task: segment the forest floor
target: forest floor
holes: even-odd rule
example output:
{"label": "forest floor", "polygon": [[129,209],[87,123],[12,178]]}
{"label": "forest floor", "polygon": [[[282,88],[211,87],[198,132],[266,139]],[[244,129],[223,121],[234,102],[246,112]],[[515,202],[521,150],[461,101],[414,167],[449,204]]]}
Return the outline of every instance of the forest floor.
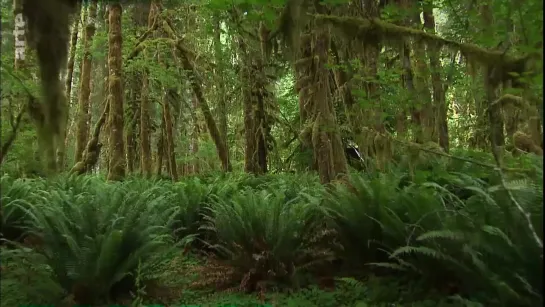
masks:
{"label": "forest floor", "polygon": [[461,306],[460,302],[454,303],[445,295],[438,294],[434,289],[429,294],[424,288],[409,289],[409,283],[401,283],[393,277],[377,277],[372,275],[366,278],[366,282],[361,282],[348,278],[335,278],[334,283],[318,283],[299,289],[286,289],[280,290],[273,285],[269,285],[271,289],[263,289],[249,294],[239,290],[239,286],[223,278],[230,272],[229,266],[223,266],[220,261],[207,257],[188,254],[184,256],[182,251],[179,256],[173,258],[168,267],[167,273],[156,283],[145,286],[139,291],[141,295],[134,295],[130,298],[121,299],[117,302],[127,307],[137,301],[142,302],[146,306],[234,306],[241,307],[262,306],[339,307],[343,306],[357,307],[374,306],[378,307],[409,306],[421,307],[434,306],[442,307],[453,306]]}
{"label": "forest floor", "polygon": [[[178,182],[129,178],[121,182],[110,182],[99,176],[60,176],[54,179],[1,176],[2,229],[0,307],[27,306],[184,306],[295,306],[303,307],[380,306],[494,306],[533,307],[543,302],[543,250],[540,244],[543,232],[543,160],[517,159],[510,164],[533,171],[511,174],[503,184],[494,172],[461,162],[444,163],[410,175],[402,168],[383,173],[353,173],[349,189],[342,184],[326,190],[315,174],[273,174],[261,176],[230,174],[185,178]],[[529,221],[513,204],[512,198],[531,216]]]}

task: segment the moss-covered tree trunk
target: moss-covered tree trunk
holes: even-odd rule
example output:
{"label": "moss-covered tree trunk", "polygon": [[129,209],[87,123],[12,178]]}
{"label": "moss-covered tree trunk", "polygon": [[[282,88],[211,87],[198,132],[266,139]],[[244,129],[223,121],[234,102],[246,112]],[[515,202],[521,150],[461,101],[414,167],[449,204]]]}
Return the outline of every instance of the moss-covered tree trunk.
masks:
{"label": "moss-covered tree trunk", "polygon": [[336,121],[335,113],[332,101],[329,94],[329,70],[326,66],[329,64],[330,32],[329,27],[321,22],[317,22],[314,32],[313,56],[315,60],[314,73],[312,83],[313,92],[312,97],[313,109],[312,116],[314,120],[312,130],[312,141],[313,151],[318,167],[318,172],[320,177],[320,181],[325,184],[337,179],[342,175],[346,175],[348,170],[340,135]]}
{"label": "moss-covered tree trunk", "polygon": [[[448,112],[445,87],[446,88],[441,76],[442,66],[440,62],[440,48],[434,43],[430,43],[428,46],[428,57],[430,62],[431,78],[433,94],[433,102],[436,111],[435,120],[436,129],[438,137],[439,144],[447,153],[449,150]],[[423,15],[425,28],[431,33],[435,34],[435,20],[433,12],[433,3],[431,0],[424,5]]]}
{"label": "moss-covered tree trunk", "polygon": [[414,42],[413,47],[414,55],[412,59],[414,63],[414,82],[415,90],[414,113],[418,114],[418,122],[415,122],[414,128],[415,130],[415,142],[423,144],[434,140],[434,108],[431,99],[431,94],[429,90],[429,82],[428,82],[430,73],[426,61],[426,55],[424,47],[420,42]]}
{"label": "moss-covered tree trunk", "polygon": [[[223,75],[225,68],[225,61],[224,54],[221,41],[221,30],[220,26],[221,20],[219,15],[214,15],[214,52],[216,68],[215,69],[215,75],[218,81],[216,85],[216,89],[218,100],[217,112],[218,120],[218,125],[220,133],[223,139],[227,141],[227,132],[228,128],[227,121],[227,110],[225,92],[225,79]],[[226,143],[227,150],[229,150],[228,144]]]}
{"label": "moss-covered tree trunk", "polygon": [[[500,106],[492,107],[492,103],[496,101],[498,97],[497,88],[499,84],[493,80],[497,79],[494,75],[498,73],[493,65],[488,65],[483,72],[485,96],[483,106],[486,110],[489,122],[489,140],[490,140],[493,152],[496,153],[497,147],[502,147],[505,145],[504,126],[503,118],[502,118]],[[493,37],[494,34],[493,29],[493,19],[490,4],[490,0],[486,0],[479,4],[482,21],[483,33]]]}
{"label": "moss-covered tree trunk", "polygon": [[163,164],[163,160],[165,153],[165,145],[164,134],[165,136],[164,129],[164,119],[163,119],[160,126],[158,130],[157,146],[156,153],[155,165],[156,169],[155,172],[157,177],[161,177],[162,175]]}
{"label": "moss-covered tree trunk", "polygon": [[96,29],[97,3],[93,1],[89,3],[87,19],[87,23],[84,30],[83,55],[80,82],[78,104],[78,111],[76,129],[76,140],[74,156],[74,161],[81,161],[85,148],[89,138],[89,133],[91,121],[90,103],[92,62],[91,47]]}
{"label": "moss-covered tree trunk", "polygon": [[108,41],[109,47],[108,51],[109,73],[109,101],[110,105],[109,120],[110,135],[109,140],[110,144],[108,175],[108,180],[121,180],[125,175],[124,137],[123,139],[124,121],[122,75],[122,6],[118,3],[114,3],[109,5],[109,30]]}
{"label": "moss-covered tree trunk", "polygon": [[243,88],[243,109],[244,117],[245,151],[245,171],[249,173],[258,174],[263,174],[267,172],[267,159],[266,134],[268,130],[264,105],[268,95],[267,88],[267,79],[264,68],[264,56],[263,52],[257,52],[254,47],[247,44],[241,36],[239,40],[240,53],[242,58],[241,81]]}
{"label": "moss-covered tree trunk", "polygon": [[[79,30],[80,19],[81,11],[81,7],[78,7],[74,20],[72,27],[71,33],[69,55],[67,67],[67,72],[65,78],[65,89],[66,93],[67,101],[69,108],[73,105],[71,101],[71,94],[72,90],[73,76],[77,46]],[[62,171],[66,167],[65,158],[65,152],[67,145],[68,139],[66,136],[64,141],[65,145],[63,149],[59,148],[57,151],[57,159],[59,167]],[[68,127],[69,118],[67,116],[65,125]],[[68,135],[68,132],[65,134]]]}
{"label": "moss-covered tree trunk", "polygon": [[170,95],[169,94],[170,90],[163,89],[164,92],[162,104],[165,135],[165,154],[167,159],[168,171],[170,176],[172,180],[177,181],[178,177],[177,167],[175,153],[175,146],[173,132],[173,116],[171,111],[171,107],[169,99]]}
{"label": "moss-covered tree trunk", "polygon": [[[109,161],[110,143],[109,139],[110,133],[109,133],[110,130],[109,115],[104,124],[104,131],[108,131],[108,133],[101,134],[101,142],[103,145],[101,152],[101,155],[99,159],[99,167],[102,172],[108,173]],[[101,97],[105,97],[105,103],[109,103],[109,62],[107,56],[100,68],[102,76],[102,84],[103,82]],[[99,8],[100,13],[99,16],[101,20],[105,32],[108,33],[109,31],[109,5],[105,4],[101,4]]]}
{"label": "moss-covered tree trunk", "polygon": [[[363,60],[365,71],[365,76],[368,81],[365,84],[365,89],[367,96],[367,100],[370,102],[372,110],[372,124],[375,131],[380,132],[384,132],[383,117],[383,108],[380,103],[380,95],[377,76],[380,51],[381,47],[379,37],[371,35],[367,41],[364,41]],[[367,17],[375,18],[379,18],[380,16],[378,5],[378,1],[372,0],[364,0],[364,12]]]}
{"label": "moss-covered tree trunk", "polygon": [[[150,178],[152,174],[152,161],[151,138],[151,115],[152,107],[149,98],[149,88],[150,88],[148,76],[149,72],[146,68],[142,75],[142,86],[140,96],[140,166],[142,174],[147,178]],[[156,6],[155,1],[152,1],[149,11],[148,18],[148,29],[151,28],[156,17]]]}
{"label": "moss-covered tree trunk", "polygon": [[131,81],[129,82],[130,88],[128,95],[126,112],[125,112],[128,122],[125,126],[125,145],[127,172],[130,174],[134,172],[136,164],[137,158],[136,147],[137,149],[136,138],[136,132],[138,128],[139,110],[139,106],[138,102],[139,98],[139,88],[140,80],[138,77],[139,73],[135,73],[131,74]]}
{"label": "moss-covered tree trunk", "polygon": [[200,128],[201,124],[200,124],[197,111],[198,109],[198,101],[195,94],[192,94],[191,97],[192,107],[191,111],[192,117],[192,124],[193,128],[191,132],[190,149],[190,153],[193,158],[192,161],[190,174],[198,174],[200,171],[200,159],[198,159],[199,148],[199,144]]}
{"label": "moss-covered tree trunk", "polygon": [[312,82],[311,68],[312,64],[312,50],[311,52],[312,36],[307,28],[300,37],[300,50],[297,50],[299,55],[298,59],[295,63],[294,67],[296,80],[295,87],[298,94],[300,129],[303,132],[300,137],[301,138],[300,153],[303,157],[307,158],[308,162],[304,167],[310,170],[317,170],[317,164],[312,152],[311,127],[311,122],[312,104],[311,100]]}

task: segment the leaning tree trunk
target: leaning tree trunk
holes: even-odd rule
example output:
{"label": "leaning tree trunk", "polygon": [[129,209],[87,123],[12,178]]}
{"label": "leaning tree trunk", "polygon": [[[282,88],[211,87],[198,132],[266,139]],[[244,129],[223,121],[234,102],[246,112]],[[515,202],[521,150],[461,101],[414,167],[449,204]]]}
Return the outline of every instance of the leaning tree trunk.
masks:
{"label": "leaning tree trunk", "polygon": [[123,136],[124,123],[123,112],[122,66],[122,30],[121,26],[122,8],[119,3],[110,4],[109,11],[109,31],[108,40],[109,44],[108,57],[109,69],[110,73],[109,78],[109,101],[110,105],[109,120],[110,131],[109,144],[109,166],[107,180],[121,180],[125,175],[124,141]]}
{"label": "leaning tree trunk", "polygon": [[89,138],[89,134],[91,118],[90,107],[91,80],[92,62],[91,48],[96,28],[97,2],[91,1],[89,5],[87,20],[87,24],[84,30],[84,38],[82,66],[80,81],[79,104],[78,117],[76,131],[76,140],[74,161],[81,161],[83,153]]}

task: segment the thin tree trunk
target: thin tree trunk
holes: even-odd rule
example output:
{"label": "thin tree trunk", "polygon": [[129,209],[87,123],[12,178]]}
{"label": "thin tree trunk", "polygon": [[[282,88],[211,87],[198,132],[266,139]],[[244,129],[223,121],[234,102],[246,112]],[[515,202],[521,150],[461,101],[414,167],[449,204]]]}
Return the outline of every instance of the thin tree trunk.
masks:
{"label": "thin tree trunk", "polygon": [[114,3],[109,5],[109,33],[108,37],[109,45],[108,58],[110,75],[109,76],[109,96],[110,110],[109,114],[110,132],[110,144],[108,180],[121,180],[125,175],[124,141],[123,136],[124,121],[122,78],[122,30],[121,26],[122,16],[122,6],[118,3]]}
{"label": "thin tree trunk", "polygon": [[193,65],[187,57],[182,54],[182,62],[185,70],[192,72],[193,76],[191,79],[191,84],[207,126],[210,135],[215,145],[218,156],[221,162],[223,171],[228,172],[232,171],[232,167],[229,158],[229,154],[226,145],[226,141],[221,136],[208,104],[203,93],[200,82],[195,74]]}
{"label": "thin tree trunk", "polygon": [[159,136],[157,144],[156,161],[156,176],[161,178],[162,174],[163,163],[164,151],[164,128],[163,130],[164,124],[164,120],[162,120],[161,125],[159,129]]}
{"label": "thin tree trunk", "polygon": [[221,39],[221,31],[220,26],[221,20],[218,14],[214,18],[214,42],[216,65],[215,73],[217,78],[218,78],[218,82],[216,86],[217,90],[218,104],[217,111],[219,130],[221,135],[224,140],[226,140],[226,144],[227,150],[229,150],[227,142],[227,132],[228,128],[227,123],[227,113],[226,102],[223,73],[225,68],[224,63],[223,53]]}
{"label": "thin tree trunk", "polygon": [[[149,72],[145,70],[142,75],[142,83],[140,107],[140,130],[141,164],[141,172],[146,178],[150,178],[152,174],[152,162],[151,139],[151,119],[150,115],[151,111],[151,105],[149,99],[149,81],[148,76]],[[156,15],[156,5],[154,1],[152,1],[149,11],[148,20],[148,29],[153,26]]]}
{"label": "thin tree trunk", "polygon": [[91,48],[96,28],[97,3],[93,1],[89,3],[89,7],[87,20],[87,24],[84,31],[84,39],[82,67],[80,81],[79,103],[78,118],[76,130],[76,140],[74,161],[81,161],[84,150],[89,138],[89,133],[91,120],[90,105],[91,81],[92,61]]}
{"label": "thin tree trunk", "polygon": [[192,169],[191,174],[200,174],[200,161],[197,157],[199,150],[199,145],[200,125],[197,114],[198,105],[198,101],[195,94],[192,94],[192,108],[191,113],[192,111],[193,125],[193,130],[191,134],[191,138],[190,153],[193,158]]}
{"label": "thin tree trunk", "polygon": [[164,93],[162,105],[163,109],[163,115],[165,134],[165,140],[166,150],[165,154],[167,159],[168,167],[169,174],[172,180],[176,181],[178,180],[177,167],[175,155],[175,147],[173,133],[173,125],[171,108],[169,99],[169,94],[170,90],[164,89],[165,95]]}
{"label": "thin tree trunk", "polygon": [[[77,10],[77,14],[75,15],[72,30],[70,42],[70,46],[69,57],[67,67],[67,73],[65,79],[65,87],[67,102],[70,111],[70,109],[73,105],[71,101],[71,97],[73,77],[77,47],[79,28],[81,13],[81,6],[79,6]],[[64,142],[65,143],[64,150],[58,149],[57,152],[57,159],[60,170],[64,170],[66,166],[65,159],[65,152],[68,140],[67,136],[69,131],[67,131]],[[69,117],[67,115],[65,124],[68,128]]]}

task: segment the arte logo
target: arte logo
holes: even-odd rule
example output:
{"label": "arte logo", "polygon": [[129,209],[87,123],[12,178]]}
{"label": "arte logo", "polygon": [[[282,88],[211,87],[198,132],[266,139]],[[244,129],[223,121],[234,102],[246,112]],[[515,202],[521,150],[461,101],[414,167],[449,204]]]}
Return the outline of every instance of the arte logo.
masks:
{"label": "arte logo", "polygon": [[16,15],[15,20],[15,28],[13,32],[15,39],[15,54],[16,60],[24,60],[25,58],[25,21],[23,15],[20,13]]}

